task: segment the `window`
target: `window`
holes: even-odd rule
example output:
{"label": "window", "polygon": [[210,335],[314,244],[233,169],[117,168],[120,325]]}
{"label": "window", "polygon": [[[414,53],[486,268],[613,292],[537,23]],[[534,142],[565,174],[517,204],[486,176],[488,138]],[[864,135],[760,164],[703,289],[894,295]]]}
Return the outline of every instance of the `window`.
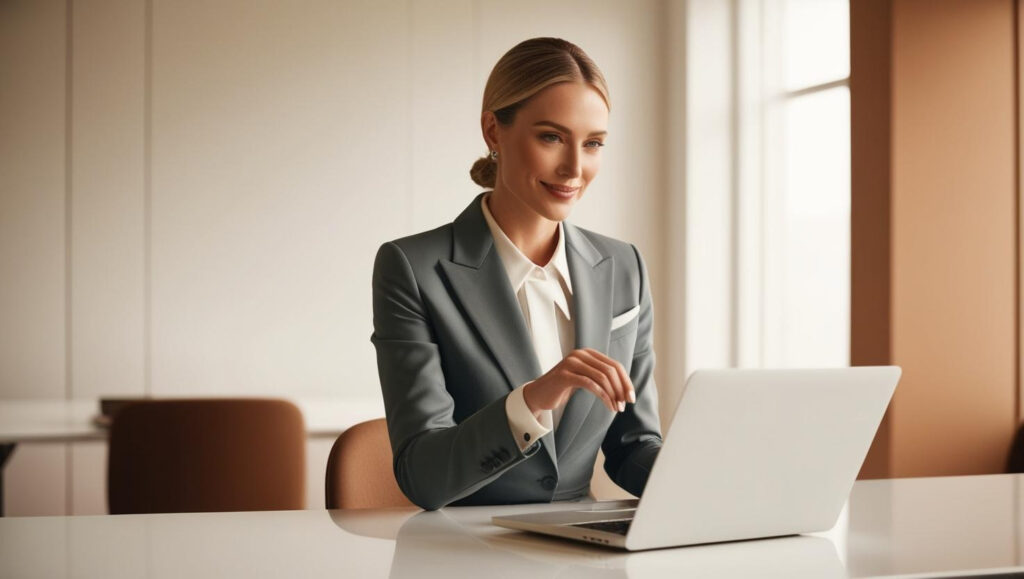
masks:
{"label": "window", "polygon": [[740,365],[771,367],[810,367],[849,365],[850,233],[849,0],[765,0],[742,4],[739,14],[738,113],[739,165],[739,289],[738,332]]}

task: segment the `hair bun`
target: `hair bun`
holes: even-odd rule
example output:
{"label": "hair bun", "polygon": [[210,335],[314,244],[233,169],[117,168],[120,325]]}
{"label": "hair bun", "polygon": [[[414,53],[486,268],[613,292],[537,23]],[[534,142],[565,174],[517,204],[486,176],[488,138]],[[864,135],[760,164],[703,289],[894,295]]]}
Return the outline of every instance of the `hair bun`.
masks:
{"label": "hair bun", "polygon": [[473,181],[482,187],[489,188],[494,188],[496,181],[497,167],[497,163],[488,156],[485,156],[478,159],[473,165],[470,171],[470,175]]}

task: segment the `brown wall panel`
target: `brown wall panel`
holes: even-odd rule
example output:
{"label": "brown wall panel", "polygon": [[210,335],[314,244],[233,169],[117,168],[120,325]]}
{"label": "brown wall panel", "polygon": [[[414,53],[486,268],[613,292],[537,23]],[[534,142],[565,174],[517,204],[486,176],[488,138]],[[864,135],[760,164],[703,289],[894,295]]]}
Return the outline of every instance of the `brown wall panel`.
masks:
{"label": "brown wall panel", "polygon": [[[852,180],[851,225],[851,366],[891,364],[890,324],[890,256],[891,74],[891,21],[890,0],[863,0],[851,3],[851,176]],[[860,473],[861,478],[883,478],[890,472],[890,419],[887,414]]]}
{"label": "brown wall panel", "polygon": [[1017,195],[1016,102],[1017,98],[1015,0],[892,0],[852,3],[851,85],[853,124],[853,236],[852,363],[893,363],[904,367],[904,377],[861,476],[930,476],[1001,472],[1017,420]]}
{"label": "brown wall panel", "polygon": [[1015,422],[1016,354],[1016,250],[1014,13],[1012,0],[963,0],[937,3],[931,0],[899,0],[893,7],[893,161],[892,314],[893,358],[905,368],[905,378],[895,401],[899,415],[892,449],[894,476],[986,473],[1001,471]]}

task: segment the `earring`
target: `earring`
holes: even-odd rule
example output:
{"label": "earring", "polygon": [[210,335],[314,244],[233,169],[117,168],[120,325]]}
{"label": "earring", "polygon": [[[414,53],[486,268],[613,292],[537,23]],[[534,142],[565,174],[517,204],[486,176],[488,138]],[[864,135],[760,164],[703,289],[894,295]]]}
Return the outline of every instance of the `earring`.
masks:
{"label": "earring", "polygon": [[489,156],[492,161],[496,161],[498,157],[498,152],[494,150],[492,150]]}

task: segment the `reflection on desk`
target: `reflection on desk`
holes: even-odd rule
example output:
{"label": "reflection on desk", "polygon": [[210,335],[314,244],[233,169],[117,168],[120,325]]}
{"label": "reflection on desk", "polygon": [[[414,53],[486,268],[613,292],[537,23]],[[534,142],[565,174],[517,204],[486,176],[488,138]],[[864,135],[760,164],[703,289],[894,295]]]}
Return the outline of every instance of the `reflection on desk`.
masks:
{"label": "reflection on desk", "polygon": [[[409,579],[425,577],[479,577],[519,579],[553,577],[568,578],[687,577],[813,577],[825,579],[848,577],[832,543],[824,537],[800,536],[631,553],[571,541],[500,529],[489,525],[494,509],[476,507],[417,513],[403,521],[395,536],[396,543],[389,576],[393,579]],[[332,519],[341,527],[354,532],[360,525],[350,525],[345,513],[337,513]],[[611,508],[606,503],[580,507],[590,510]],[[515,510],[527,512],[538,510],[537,504]],[[377,536],[389,534],[378,528],[369,531]],[[550,509],[564,509],[566,505],[554,505]]]}
{"label": "reflection on desk", "polygon": [[986,476],[856,482],[844,516],[833,530],[821,534],[629,553],[491,526],[490,517],[546,510],[618,508],[621,502],[451,508],[425,513],[411,508],[356,511],[305,511],[20,518],[0,520],[0,576],[205,577],[433,577],[630,577],[833,577],[962,575],[1021,571],[1022,494],[1024,475]]}

